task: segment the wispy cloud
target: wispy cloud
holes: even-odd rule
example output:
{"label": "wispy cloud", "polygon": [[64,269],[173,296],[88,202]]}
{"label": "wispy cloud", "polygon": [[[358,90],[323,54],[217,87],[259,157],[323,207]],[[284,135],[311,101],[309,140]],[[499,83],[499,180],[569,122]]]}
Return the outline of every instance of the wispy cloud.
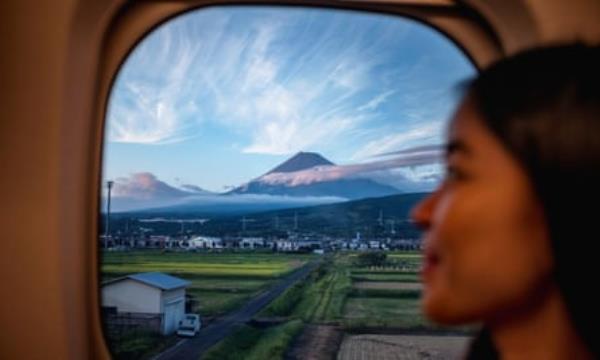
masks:
{"label": "wispy cloud", "polygon": [[[204,8],[173,19],[152,33],[134,50],[118,75],[109,103],[107,118],[108,147],[116,143],[155,145],[185,143],[153,150],[135,146],[114,145],[112,173],[126,173],[127,163],[145,158],[144,168],[173,177],[182,175],[177,166],[187,166],[186,181],[214,189],[256,176],[258,166],[241,166],[234,180],[230,172],[206,177],[204,155],[230,162],[255,160],[263,166],[272,166],[276,156],[290,155],[300,151],[320,152],[338,163],[361,162],[358,168],[343,168],[343,175],[364,173],[373,157],[385,154],[396,157],[394,152],[416,146],[440,143],[444,124],[456,102],[449,94],[455,83],[472,74],[472,68],[454,46],[435,32],[407,19],[319,9],[248,7]],[[155,165],[151,157],[164,150],[178,160],[176,165]],[[419,170],[418,175],[404,174],[408,180],[425,177],[428,172]],[[386,174],[391,169],[372,167],[371,174]]]}
{"label": "wispy cloud", "polygon": [[432,144],[426,145],[418,146],[390,152],[378,154],[375,154],[374,157],[380,157],[393,155],[410,154],[418,153],[423,152],[436,152],[437,155],[442,151],[444,151],[444,146],[439,144]]}
{"label": "wispy cloud", "polygon": [[211,14],[182,17],[157,30],[143,42],[128,61],[119,77],[109,108],[109,139],[114,142],[161,144],[181,141],[200,132],[199,121],[214,121],[247,136],[247,145],[242,147],[242,152],[281,155],[311,148],[359,127],[376,115],[375,109],[395,92],[390,90],[376,90],[374,79],[385,76],[381,69],[375,78],[372,71],[381,61],[385,47],[383,42],[370,42],[362,36],[352,40],[347,38],[340,42],[339,24],[334,23],[324,26],[315,43],[308,37],[294,43],[289,40],[297,35],[297,29],[286,25],[274,12],[265,11],[261,16],[247,22],[243,28],[235,24],[242,19],[234,13],[215,12]]}
{"label": "wispy cloud", "polygon": [[441,122],[431,122],[429,123],[419,124],[403,132],[392,133],[370,141],[360,148],[351,158],[358,160],[378,156],[383,153],[392,152],[396,151],[408,145],[412,145],[420,143],[430,143],[433,141],[438,142],[441,135],[444,124]]}
{"label": "wispy cloud", "polygon": [[187,78],[193,66],[198,49],[193,47],[184,39],[176,38],[176,29],[168,29],[157,34],[158,40],[146,39],[134,52],[125,65],[117,81],[108,107],[108,123],[109,141],[126,143],[159,144],[179,142],[194,135],[189,132],[193,124],[191,118],[198,110],[191,94],[194,90]]}
{"label": "wispy cloud", "polygon": [[361,106],[356,110],[360,111],[367,110],[372,110],[376,108],[387,99],[390,95],[394,94],[395,90],[390,90],[377,95],[367,103]]}

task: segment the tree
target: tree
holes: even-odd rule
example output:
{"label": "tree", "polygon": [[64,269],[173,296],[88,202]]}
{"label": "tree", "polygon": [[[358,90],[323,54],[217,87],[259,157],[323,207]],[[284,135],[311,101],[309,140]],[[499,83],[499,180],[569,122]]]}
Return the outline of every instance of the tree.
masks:
{"label": "tree", "polygon": [[382,266],[386,263],[387,254],[383,252],[378,251],[374,252],[368,252],[362,253],[358,255],[357,264],[359,266]]}

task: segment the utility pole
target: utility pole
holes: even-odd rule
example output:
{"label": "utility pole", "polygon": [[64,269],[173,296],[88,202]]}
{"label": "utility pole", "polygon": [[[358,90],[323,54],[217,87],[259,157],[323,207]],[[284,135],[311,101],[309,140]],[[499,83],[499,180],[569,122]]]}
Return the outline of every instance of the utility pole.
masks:
{"label": "utility pole", "polygon": [[244,216],[241,221],[242,223],[242,230],[245,234],[246,230],[246,226],[247,222],[251,222],[255,221],[252,219],[248,219]]}
{"label": "utility pole", "polygon": [[107,181],[108,194],[107,203],[107,216],[106,220],[105,239],[105,248],[108,248],[108,241],[110,234],[110,214],[111,196],[111,192],[114,182],[109,180],[110,181]]}

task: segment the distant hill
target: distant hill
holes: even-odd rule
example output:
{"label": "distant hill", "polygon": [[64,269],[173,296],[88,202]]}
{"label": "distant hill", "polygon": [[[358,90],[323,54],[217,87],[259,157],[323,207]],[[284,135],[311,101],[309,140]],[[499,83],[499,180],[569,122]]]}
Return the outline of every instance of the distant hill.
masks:
{"label": "distant hill", "polygon": [[[300,207],[241,214],[222,213],[218,214],[192,211],[186,212],[143,211],[114,214],[110,229],[123,232],[127,226],[131,229],[142,227],[152,230],[153,235],[180,235],[182,224],[175,222],[143,222],[139,219],[157,218],[178,219],[190,219],[211,218],[208,222],[186,224],[185,230],[198,234],[213,236],[269,236],[286,237],[290,233],[296,233],[352,238],[359,232],[363,238],[376,237],[411,238],[420,237],[420,231],[408,220],[410,210],[429,193],[411,193],[324,205]],[[243,231],[244,221],[247,229]]]}
{"label": "distant hill", "polygon": [[138,210],[129,212],[131,214],[151,214],[171,217],[174,216],[181,216],[185,217],[194,216],[199,216],[210,218],[254,213],[282,209],[319,205],[345,201],[345,199],[329,197],[316,197],[304,198],[282,197],[256,196],[250,194],[245,195],[231,196],[220,195],[200,197],[189,199],[187,203],[168,206],[156,207]]}
{"label": "distant hill", "polygon": [[246,236],[261,236],[272,235],[289,231],[296,231],[337,236],[345,236],[354,237],[357,231],[361,232],[364,236],[390,236],[392,229],[400,236],[411,237],[419,237],[419,231],[408,220],[411,209],[429,193],[412,193],[365,199],[332,204],[269,211],[251,214],[226,217],[212,220],[203,225],[202,231],[207,235],[221,236],[242,230],[242,220],[246,220]]}

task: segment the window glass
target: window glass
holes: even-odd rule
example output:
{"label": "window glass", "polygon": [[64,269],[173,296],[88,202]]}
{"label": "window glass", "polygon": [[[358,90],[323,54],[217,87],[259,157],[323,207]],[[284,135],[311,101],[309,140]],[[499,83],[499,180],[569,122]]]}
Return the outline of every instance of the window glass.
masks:
{"label": "window glass", "polygon": [[[427,26],[406,18],[350,11],[289,7],[239,7],[206,8],[180,15],[157,28],[138,44],[120,69],[110,95],[106,119],[99,246],[102,278],[101,295],[105,336],[115,358],[240,359],[295,358],[386,358],[390,353],[414,354],[415,358],[441,353],[459,356],[472,330],[454,328],[455,336],[445,336],[448,330],[427,322],[420,310],[420,233],[408,220],[409,208],[437,186],[443,174],[442,154],[445,128],[460,97],[459,84],[475,75],[476,69],[451,41]],[[184,321],[186,314],[199,314],[200,323]]]}

